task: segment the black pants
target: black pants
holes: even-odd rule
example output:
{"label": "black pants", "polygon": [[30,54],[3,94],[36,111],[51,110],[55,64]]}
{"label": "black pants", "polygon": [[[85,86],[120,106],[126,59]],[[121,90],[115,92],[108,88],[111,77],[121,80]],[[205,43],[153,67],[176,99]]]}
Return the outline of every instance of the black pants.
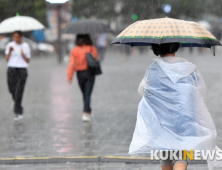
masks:
{"label": "black pants", "polygon": [[95,78],[95,76],[90,75],[89,71],[78,71],[77,74],[78,82],[83,95],[84,107],[84,112],[89,113],[91,113],[91,109],[90,104],[91,94],[93,89]]}
{"label": "black pants", "polygon": [[27,77],[27,69],[25,68],[15,68],[9,67],[7,73],[7,79],[9,91],[12,95],[12,96],[14,103],[14,113],[17,114],[23,114],[23,108],[21,104],[22,103],[22,99],[24,90]]}

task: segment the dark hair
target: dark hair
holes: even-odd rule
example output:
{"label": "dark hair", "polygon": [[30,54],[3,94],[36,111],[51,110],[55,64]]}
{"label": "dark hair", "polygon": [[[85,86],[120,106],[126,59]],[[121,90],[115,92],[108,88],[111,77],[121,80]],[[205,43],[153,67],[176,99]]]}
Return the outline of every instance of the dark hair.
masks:
{"label": "dark hair", "polygon": [[163,44],[151,44],[152,49],[154,54],[158,56],[159,55],[163,56],[167,54],[171,54],[177,52],[180,46],[180,44],[178,43],[165,43]]}
{"label": "dark hair", "polygon": [[76,41],[75,42],[77,46],[88,45],[93,45],[92,39],[91,38],[89,34],[77,34]]}
{"label": "dark hair", "polygon": [[21,31],[15,31],[14,30],[13,35],[16,34],[20,35],[21,38],[23,35]]}

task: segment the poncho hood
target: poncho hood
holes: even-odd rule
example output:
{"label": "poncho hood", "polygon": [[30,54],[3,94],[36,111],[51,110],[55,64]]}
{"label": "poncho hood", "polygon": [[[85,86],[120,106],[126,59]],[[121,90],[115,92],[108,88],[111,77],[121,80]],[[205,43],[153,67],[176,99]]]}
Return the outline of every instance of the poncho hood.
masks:
{"label": "poncho hood", "polygon": [[152,60],[156,61],[163,71],[171,81],[175,84],[176,84],[179,79],[186,77],[196,70],[197,68],[198,67],[194,64],[190,62],[185,59],[177,57],[160,57]]}

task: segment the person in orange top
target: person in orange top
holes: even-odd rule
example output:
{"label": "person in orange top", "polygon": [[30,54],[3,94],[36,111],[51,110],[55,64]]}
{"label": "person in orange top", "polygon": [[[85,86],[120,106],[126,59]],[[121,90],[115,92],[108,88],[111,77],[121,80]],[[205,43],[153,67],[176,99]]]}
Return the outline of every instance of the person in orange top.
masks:
{"label": "person in orange top", "polygon": [[76,47],[73,48],[70,54],[70,58],[69,65],[67,70],[67,74],[68,82],[71,84],[74,72],[76,71],[77,73],[77,77],[78,81],[83,97],[84,104],[83,117],[82,116],[83,121],[91,121],[91,110],[90,103],[91,95],[93,88],[95,80],[95,75],[90,74],[87,63],[86,56],[87,53],[91,53],[97,60],[98,56],[96,48],[93,45],[93,43],[89,35],[87,34],[78,34],[76,38]]}

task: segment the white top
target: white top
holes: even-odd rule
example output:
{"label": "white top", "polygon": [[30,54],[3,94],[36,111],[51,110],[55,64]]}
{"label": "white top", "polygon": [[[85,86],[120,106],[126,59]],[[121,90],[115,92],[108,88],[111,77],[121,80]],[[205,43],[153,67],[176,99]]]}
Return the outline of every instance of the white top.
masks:
{"label": "white top", "polygon": [[97,46],[102,47],[106,47],[107,44],[106,39],[106,34],[105,33],[101,33],[101,35],[100,33],[97,39]]}
{"label": "white top", "polygon": [[8,55],[9,53],[10,47],[13,47],[13,51],[11,53],[8,63],[8,67],[21,68],[27,68],[28,66],[28,64],[24,59],[21,54],[21,50],[23,50],[23,52],[26,56],[27,58],[31,58],[31,51],[29,46],[28,43],[24,42],[22,44],[18,44],[14,41],[10,42],[9,42],[6,47],[5,54]]}

